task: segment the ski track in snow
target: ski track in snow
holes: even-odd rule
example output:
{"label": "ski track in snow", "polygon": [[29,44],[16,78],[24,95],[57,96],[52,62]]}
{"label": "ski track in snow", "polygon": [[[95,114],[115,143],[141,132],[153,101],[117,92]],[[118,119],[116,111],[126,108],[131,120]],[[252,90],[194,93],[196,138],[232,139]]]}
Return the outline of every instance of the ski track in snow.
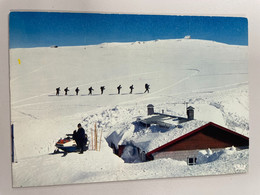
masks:
{"label": "ski track in snow", "polygon": [[237,83],[226,85],[224,85],[219,87],[215,87],[203,88],[198,91],[193,91],[191,92],[198,93],[203,93],[206,91],[204,90],[210,91],[219,90],[223,90],[231,88],[233,88],[248,84],[248,82],[239,82],[241,83]]}
{"label": "ski track in snow", "polygon": [[224,73],[220,74],[203,74],[205,75],[201,74],[198,76],[205,76],[205,77],[209,76],[213,76],[226,75],[248,75],[248,73]]}
{"label": "ski track in snow", "polygon": [[196,71],[194,73],[174,83],[170,85],[168,85],[168,86],[158,90],[151,93],[149,93],[149,97],[145,97],[145,96],[138,98],[135,99],[130,101],[123,102],[118,105],[120,105],[136,102],[137,100],[141,101],[145,101],[145,100],[158,98],[160,97],[156,97],[157,94],[168,89],[178,85],[185,81],[189,79],[200,72],[198,69],[187,69],[190,70]]}
{"label": "ski track in snow", "polygon": [[[155,71],[151,72],[137,74],[129,75],[125,77],[119,77],[111,79],[102,80],[88,83],[75,86],[71,86],[68,88],[72,88],[85,86],[90,85],[112,81],[116,80],[129,78],[136,77],[143,75],[147,75],[151,74],[158,73],[158,71]],[[49,95],[53,93],[53,91],[50,92],[41,94],[36,96],[32,96],[27,98],[25,98],[21,100],[15,101],[17,102],[12,102],[12,105],[30,100],[44,96],[45,96]],[[26,104],[29,106],[32,104]],[[41,102],[44,103],[46,102]],[[41,103],[40,101],[39,103]]]}
{"label": "ski track in snow", "polygon": [[22,79],[20,78],[24,79],[25,77],[30,75],[41,70],[42,69],[44,68],[42,67],[40,67],[32,71],[27,73],[20,76],[18,76],[12,79],[11,77],[10,82],[11,83],[12,83],[16,81],[17,80]]}
{"label": "ski track in snow", "polygon": [[15,109],[13,110],[15,111],[22,114],[23,115],[27,116],[34,119],[40,119],[35,116],[31,114],[26,113],[21,111],[19,111]]}
{"label": "ski track in snow", "polygon": [[[117,105],[122,105],[127,104],[138,101],[143,101],[151,99],[159,98],[159,96],[157,97],[155,96],[159,93],[175,86],[176,86],[189,79],[200,72],[198,69],[186,69],[188,70],[195,71],[194,73],[174,83],[163,88],[158,90],[151,93],[150,94],[138,93],[136,93],[141,95],[142,94],[146,96],[137,97],[138,98],[133,98],[133,100],[122,102]],[[125,77],[119,77],[111,79],[101,80],[102,81],[92,82],[89,83],[78,85],[79,88],[80,87],[95,84],[107,82],[117,80],[122,80],[124,79],[136,77],[144,75],[155,74],[155,73],[158,74],[158,71],[154,71],[152,72],[143,73],[137,74],[129,75]],[[30,100],[44,96],[51,94],[51,92],[47,93],[44,93],[39,95],[26,98],[12,103],[12,105]],[[20,108],[30,106],[39,105],[44,104],[53,103],[52,101],[46,102],[40,102],[29,104],[24,104],[17,106],[13,106],[13,108]],[[87,106],[94,107],[103,107],[100,105],[101,106],[96,105],[89,105]],[[78,86],[71,86],[68,88],[73,88],[77,87]],[[64,102],[67,102],[69,100],[64,100]],[[70,96],[74,96],[72,95],[67,95]],[[147,98],[146,94],[147,95],[149,96]],[[52,95],[55,96],[57,95]],[[112,106],[114,105],[109,105]]]}
{"label": "ski track in snow", "polygon": [[[11,108],[15,108],[14,109],[26,107],[38,105],[48,104],[52,104],[56,101],[45,101],[41,102],[28,104],[23,104],[18,106],[14,106]],[[85,104],[84,105],[84,106],[95,107],[96,107],[98,108],[103,106],[99,105]],[[62,102],[68,102],[68,100],[63,100],[65,101],[59,101],[59,103]]]}

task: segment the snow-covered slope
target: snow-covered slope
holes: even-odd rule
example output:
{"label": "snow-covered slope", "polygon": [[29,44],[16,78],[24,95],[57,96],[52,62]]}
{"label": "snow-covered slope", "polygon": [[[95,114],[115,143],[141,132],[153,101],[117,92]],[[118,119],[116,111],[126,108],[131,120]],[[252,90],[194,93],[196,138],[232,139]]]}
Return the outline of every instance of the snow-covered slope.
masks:
{"label": "snow-covered slope", "polygon": [[[170,159],[162,159],[151,161],[144,163],[123,163],[123,161],[114,155],[107,154],[108,151],[95,152],[89,151],[82,155],[76,153],[72,153],[63,158],[58,155],[37,156],[37,158],[23,159],[13,165],[13,187],[37,186],[52,185],[81,183],[100,182],[129,180],[142,179],[148,179],[172,177],[197,176],[242,173],[248,170],[248,150],[236,151],[228,148],[218,153],[208,154],[208,151],[201,151],[199,158],[202,163],[195,166],[189,166],[183,161],[177,161]],[[214,158],[214,162],[210,160]]]}
{"label": "snow-covered slope", "polygon": [[[212,174],[212,166],[218,166],[218,174],[235,172],[232,163],[228,165],[228,160],[219,158],[217,162],[206,165],[195,166],[194,168],[186,167],[183,163],[170,160],[129,165],[113,154],[105,139],[113,139],[114,143],[125,142],[134,137],[140,139],[147,139],[152,137],[157,140],[151,148],[170,138],[172,132],[154,132],[150,129],[136,132],[133,123],[138,117],[146,116],[146,105],[152,103],[159,112],[163,109],[166,113],[181,116],[185,116],[184,100],[195,108],[195,118],[201,121],[211,121],[248,136],[249,131],[248,116],[248,88],[247,47],[228,45],[209,41],[186,39],[162,40],[145,42],[123,43],[106,43],[99,45],[73,47],[10,49],[11,117],[15,132],[15,147],[17,163],[13,163],[14,186],[25,186],[63,184],[82,182],[103,181],[114,181],[124,179],[135,179]],[[59,155],[47,155],[54,150],[54,143],[67,133],[72,133],[80,121],[89,135],[95,124],[102,133],[102,143],[100,152],[88,151],[84,155],[70,154],[63,158]],[[248,152],[240,152],[243,160],[235,158],[236,167],[244,167],[238,171],[242,172],[247,169]],[[172,175],[162,171],[157,175],[158,170],[162,169],[160,163],[170,164]],[[151,87],[149,94],[144,94],[144,83],[149,83]],[[88,89],[91,85],[95,89],[92,96],[88,96]],[[62,88],[60,97],[55,95],[57,86]],[[68,96],[64,96],[63,90],[66,86],[70,89]],[[100,88],[103,84],[106,88],[104,94],[100,96]],[[123,87],[119,96],[116,88],[120,83]],[[71,170],[71,175],[63,174],[64,170]],[[78,86],[80,91],[77,97],[74,90]],[[129,94],[132,83],[134,87],[133,94]],[[231,157],[238,156],[238,152],[232,152]],[[30,173],[25,172],[26,167],[32,168]],[[113,161],[114,165],[105,166]],[[41,175],[39,170],[45,170]],[[75,168],[80,164],[80,169]],[[184,169],[175,168],[180,166]],[[176,169],[180,170],[177,174]]]}

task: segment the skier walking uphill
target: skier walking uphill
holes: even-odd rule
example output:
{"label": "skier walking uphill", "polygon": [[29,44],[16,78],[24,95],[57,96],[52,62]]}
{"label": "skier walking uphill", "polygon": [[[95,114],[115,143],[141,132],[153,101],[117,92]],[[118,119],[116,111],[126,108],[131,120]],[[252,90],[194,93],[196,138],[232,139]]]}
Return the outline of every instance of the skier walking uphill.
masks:
{"label": "skier walking uphill", "polygon": [[60,87],[56,88],[56,95],[59,95],[60,89]]}
{"label": "skier walking uphill", "polygon": [[94,91],[94,88],[93,90],[92,86],[87,90],[89,90],[89,94],[87,95],[92,95],[92,91]]}
{"label": "skier walking uphill", "polygon": [[77,96],[79,91],[80,91],[78,87],[75,89],[75,90]]}
{"label": "skier walking uphill", "polygon": [[148,92],[149,94],[150,85],[146,83],[145,86],[145,92],[144,93]]}
{"label": "skier walking uphill", "polygon": [[131,95],[134,88],[133,85],[132,85],[128,88],[130,88],[130,93]]}
{"label": "skier walking uphill", "polygon": [[82,127],[80,123],[76,126],[78,127],[78,131],[73,133],[73,134],[75,138],[75,140],[79,149],[80,149],[80,153],[78,154],[83,154],[84,148],[85,144],[86,146],[86,140],[87,142],[85,135],[85,131]]}
{"label": "skier walking uphill", "polygon": [[100,87],[101,91],[101,95],[102,95],[104,90],[105,90],[105,86],[102,86]]}
{"label": "skier walking uphill", "polygon": [[120,93],[120,91],[122,87],[121,86],[120,84],[117,88],[118,92],[119,95]]}
{"label": "skier walking uphill", "polygon": [[67,93],[69,90],[67,86],[64,90],[65,91],[65,95],[67,95]]}

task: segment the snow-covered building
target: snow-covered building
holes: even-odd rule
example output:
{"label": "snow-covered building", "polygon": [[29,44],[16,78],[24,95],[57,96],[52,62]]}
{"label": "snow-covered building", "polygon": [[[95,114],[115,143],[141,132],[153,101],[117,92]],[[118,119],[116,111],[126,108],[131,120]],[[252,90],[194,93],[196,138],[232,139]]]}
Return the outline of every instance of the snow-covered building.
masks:
{"label": "snow-covered building", "polygon": [[153,105],[147,105],[148,111],[148,118],[136,120],[138,124],[146,128],[151,128],[164,129],[164,131],[169,133],[160,133],[159,137],[154,137],[152,133],[141,136],[132,137],[131,140],[121,140],[117,146],[113,145],[114,150],[117,155],[128,160],[125,162],[134,162],[152,160],[162,158],[171,158],[177,160],[185,161],[189,164],[195,164],[198,153],[201,150],[206,150],[210,148],[211,150],[216,151],[233,146],[239,149],[244,149],[249,147],[249,138],[233,131],[227,128],[211,122],[207,122],[194,119],[194,108],[190,106],[187,109],[187,118],[164,114],[165,113],[156,113],[153,109]]}
{"label": "snow-covered building", "polygon": [[178,160],[187,160],[187,164],[195,164],[197,155],[200,150],[208,149],[209,148],[214,151],[233,146],[239,149],[243,149],[248,148],[249,144],[249,138],[216,124],[212,122],[206,124],[169,142],[153,150],[146,153],[146,157],[150,160],[161,158],[172,158]]}
{"label": "snow-covered building", "polygon": [[162,128],[166,128],[168,129],[176,127],[180,127],[180,124],[194,119],[194,108],[191,106],[190,105],[187,109],[187,118],[183,117],[165,114],[162,112],[163,113],[158,113],[154,112],[154,107],[151,103],[147,106],[148,116],[150,116],[150,117],[143,119],[141,119],[137,120],[137,122],[146,127],[150,127],[152,125],[156,125]]}

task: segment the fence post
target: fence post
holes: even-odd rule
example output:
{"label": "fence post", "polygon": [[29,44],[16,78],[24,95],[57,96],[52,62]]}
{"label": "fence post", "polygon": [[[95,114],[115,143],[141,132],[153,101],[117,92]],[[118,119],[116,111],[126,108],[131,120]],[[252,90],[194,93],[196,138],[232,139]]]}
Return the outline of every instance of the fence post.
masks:
{"label": "fence post", "polygon": [[94,140],[95,146],[95,150],[97,151],[98,150],[97,143],[98,145],[97,140],[98,142],[97,137],[97,133],[96,122],[95,125],[95,129],[94,134],[94,138],[95,142]]}
{"label": "fence post", "polygon": [[93,129],[91,127],[91,141],[92,151],[93,149]]}
{"label": "fence post", "polygon": [[101,148],[102,135],[102,130],[101,128],[100,134],[100,138],[99,147],[99,152]]}

